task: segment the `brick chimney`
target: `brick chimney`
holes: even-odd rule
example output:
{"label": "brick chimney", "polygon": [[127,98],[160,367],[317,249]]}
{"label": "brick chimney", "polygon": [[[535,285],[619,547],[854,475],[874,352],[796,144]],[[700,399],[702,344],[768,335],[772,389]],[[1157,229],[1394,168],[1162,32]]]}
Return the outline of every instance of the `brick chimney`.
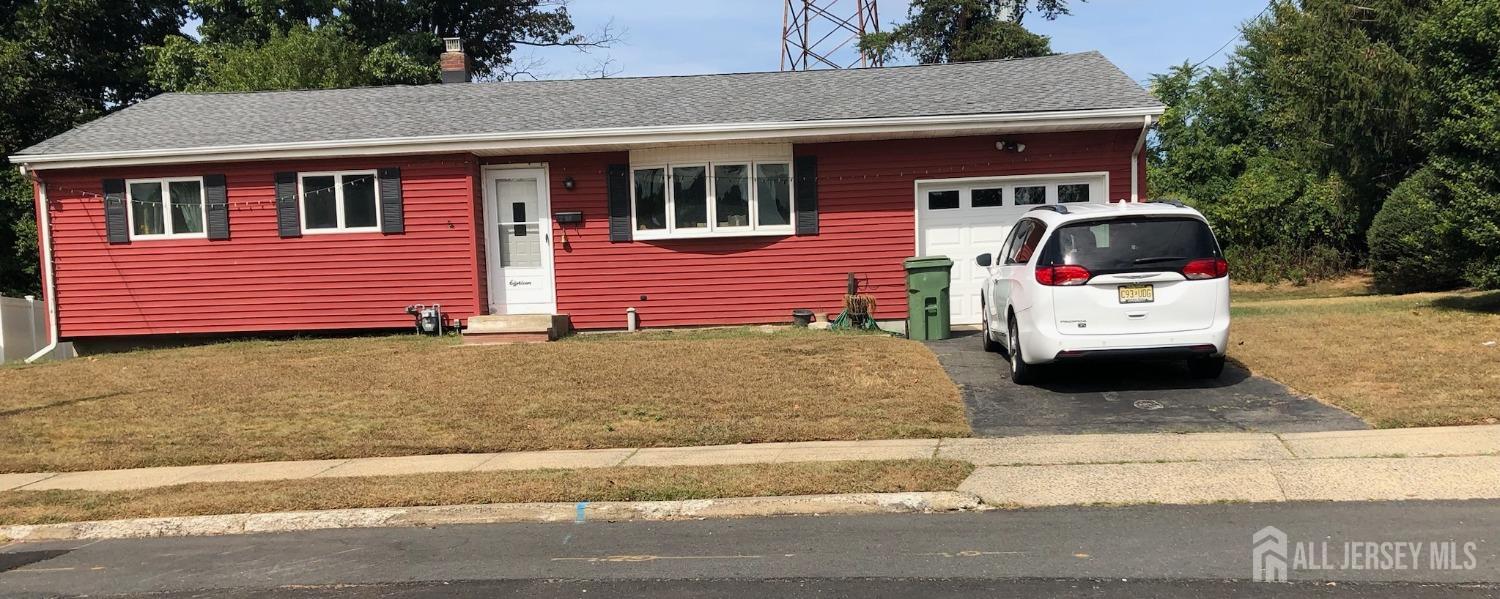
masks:
{"label": "brick chimney", "polygon": [[445,51],[440,57],[441,82],[445,84],[452,83],[466,83],[471,81],[471,75],[468,57],[463,51],[460,38],[443,38]]}

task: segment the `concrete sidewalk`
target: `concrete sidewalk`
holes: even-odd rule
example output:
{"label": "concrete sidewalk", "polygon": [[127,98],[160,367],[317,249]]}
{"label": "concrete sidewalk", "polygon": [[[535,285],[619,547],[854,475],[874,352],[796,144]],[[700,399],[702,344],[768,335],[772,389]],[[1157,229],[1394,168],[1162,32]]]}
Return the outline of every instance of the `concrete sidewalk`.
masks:
{"label": "concrete sidewalk", "polygon": [[1001,446],[978,440],[953,440],[941,454],[964,460],[981,466],[958,488],[993,506],[1034,507],[1063,505],[1285,501],[1360,501],[1426,499],[1500,499],[1500,426],[1461,427],[1270,434],[1218,433],[1180,435],[1101,435],[1043,438],[1013,438]]}
{"label": "concrete sidewalk", "polygon": [[51,473],[0,474],[0,490],[66,490],[111,491],[142,489],[190,483],[279,480],[513,470],[601,468],[620,466],[687,466],[856,460],[926,459],[934,457],[941,442],[936,439],[887,440],[775,443],[663,448],[576,450],[471,454],[452,454],[394,457],[247,463]]}
{"label": "concrete sidewalk", "polygon": [[66,490],[111,491],[150,488],[197,482],[256,481],[455,472],[643,466],[670,466],[941,458],[967,461],[979,467],[963,488],[992,504],[1029,506],[1089,503],[1185,502],[1240,500],[1332,499],[1354,496],[1367,499],[1500,497],[1500,425],[1482,426],[1273,434],[1267,433],[1129,434],[1031,436],[990,439],[929,439],[776,443],[696,447],[582,450],[421,456],[210,465],[79,472],[0,474],[0,490]]}
{"label": "concrete sidewalk", "polygon": [[112,471],[0,475],[0,490],[84,489],[101,491],[148,488],[195,482],[276,480],[449,472],[626,466],[658,466],[936,458],[964,460],[977,467],[956,491],[626,502],[385,507],[0,526],[0,540],[124,538],[463,523],[536,522],[592,518],[638,520],[812,514],[857,514],[952,511],[1014,507],[1108,504],[1447,499],[1500,499],[1500,426],[1465,427],[1277,434],[1237,433],[1036,436],[995,439],[894,440],[755,444],[730,446],[446,455],[137,469]]}

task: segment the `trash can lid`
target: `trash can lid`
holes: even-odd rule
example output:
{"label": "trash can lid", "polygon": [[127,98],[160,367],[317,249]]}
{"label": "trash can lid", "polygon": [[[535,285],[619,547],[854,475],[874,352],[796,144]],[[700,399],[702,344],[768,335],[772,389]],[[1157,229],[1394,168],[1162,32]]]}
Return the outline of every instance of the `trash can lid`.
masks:
{"label": "trash can lid", "polygon": [[937,256],[911,257],[904,260],[903,265],[906,269],[921,268],[950,268],[954,262],[946,256],[939,255]]}

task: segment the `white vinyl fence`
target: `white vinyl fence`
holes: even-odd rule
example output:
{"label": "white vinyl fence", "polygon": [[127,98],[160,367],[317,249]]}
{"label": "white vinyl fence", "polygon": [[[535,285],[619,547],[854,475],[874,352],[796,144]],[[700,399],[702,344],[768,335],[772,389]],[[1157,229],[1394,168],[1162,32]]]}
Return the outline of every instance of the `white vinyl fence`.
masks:
{"label": "white vinyl fence", "polygon": [[0,362],[23,360],[47,345],[48,341],[46,305],[45,301],[26,298],[13,298],[0,296]]}

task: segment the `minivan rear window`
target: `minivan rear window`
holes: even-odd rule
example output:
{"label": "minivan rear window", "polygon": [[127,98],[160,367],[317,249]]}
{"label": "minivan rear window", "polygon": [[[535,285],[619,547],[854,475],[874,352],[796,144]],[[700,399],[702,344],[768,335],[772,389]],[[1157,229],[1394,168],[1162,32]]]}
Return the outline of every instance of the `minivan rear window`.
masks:
{"label": "minivan rear window", "polygon": [[1097,221],[1084,221],[1065,225],[1057,229],[1048,241],[1039,260],[1038,265],[1079,265],[1094,275],[1130,272],[1152,272],[1181,270],[1190,260],[1221,257],[1219,247],[1207,224],[1197,219],[1173,217],[1128,217]]}

